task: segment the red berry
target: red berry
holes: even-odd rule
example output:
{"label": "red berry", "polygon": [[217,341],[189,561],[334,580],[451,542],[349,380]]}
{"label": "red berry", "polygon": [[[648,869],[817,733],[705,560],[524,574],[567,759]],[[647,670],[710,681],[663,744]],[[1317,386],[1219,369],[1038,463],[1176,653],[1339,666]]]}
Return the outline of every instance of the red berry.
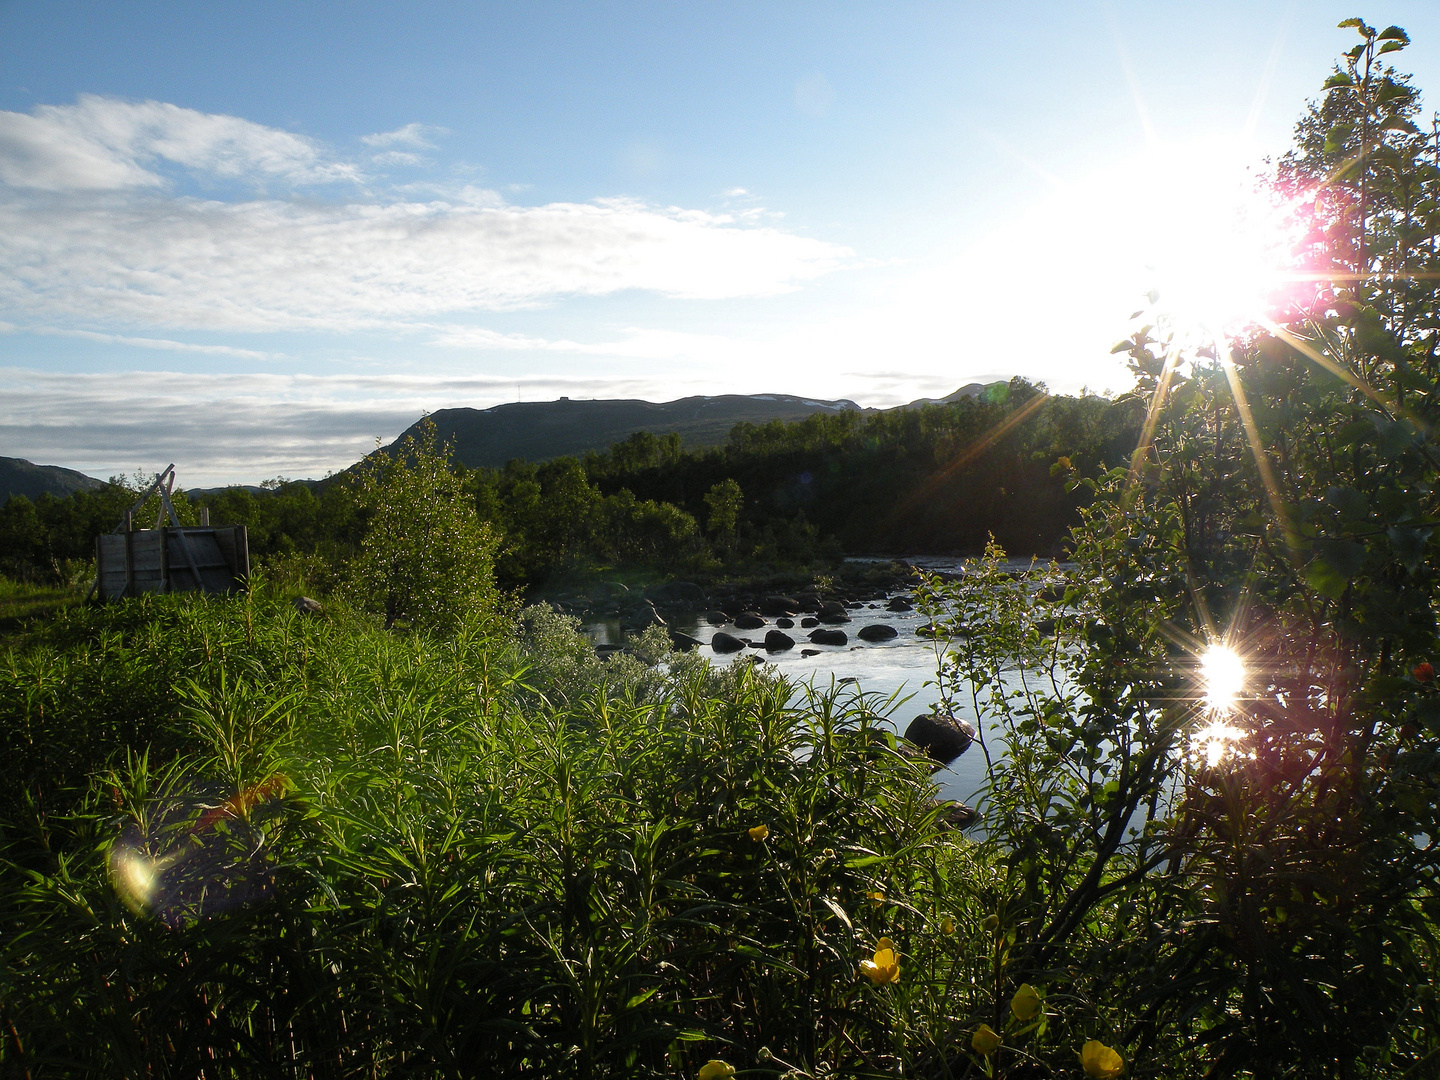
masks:
{"label": "red berry", "polygon": [[1433,681],[1435,674],[1434,667],[1428,662],[1423,662],[1412,668],[1412,674],[1418,681],[1425,682]]}

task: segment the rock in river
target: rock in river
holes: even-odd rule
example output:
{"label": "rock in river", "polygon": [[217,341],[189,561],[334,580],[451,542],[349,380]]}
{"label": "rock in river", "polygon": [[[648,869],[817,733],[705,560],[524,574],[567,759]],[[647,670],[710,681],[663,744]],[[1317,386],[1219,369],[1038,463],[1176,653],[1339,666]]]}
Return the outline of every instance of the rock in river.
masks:
{"label": "rock in river", "polygon": [[812,643],[820,645],[830,645],[843,646],[848,643],[848,638],[845,632],[841,630],[819,628],[811,632],[809,638]]}
{"label": "rock in river", "polygon": [[669,636],[673,647],[682,651],[689,651],[703,644],[699,639],[674,629],[670,627]]}
{"label": "rock in river", "polygon": [[898,632],[893,625],[883,624],[870,624],[865,626],[858,631],[858,637],[862,640],[869,642],[878,642],[892,640],[898,636]]}
{"label": "rock in river", "polygon": [[722,631],[714,634],[711,641],[711,646],[714,652],[721,654],[737,652],[746,648],[746,643],[738,638]]}
{"label": "rock in river", "polygon": [[917,746],[933,759],[943,765],[949,765],[965,752],[976,738],[976,730],[968,722],[958,719],[946,712],[936,712],[916,716],[905,732],[904,738]]}
{"label": "rock in river", "polygon": [[764,644],[767,651],[783,651],[793,648],[795,643],[793,638],[779,630],[771,630],[765,635]]}
{"label": "rock in river", "polygon": [[737,616],[734,621],[734,625],[738,628],[743,629],[757,629],[765,625],[765,619],[757,613],[752,611],[746,611]]}

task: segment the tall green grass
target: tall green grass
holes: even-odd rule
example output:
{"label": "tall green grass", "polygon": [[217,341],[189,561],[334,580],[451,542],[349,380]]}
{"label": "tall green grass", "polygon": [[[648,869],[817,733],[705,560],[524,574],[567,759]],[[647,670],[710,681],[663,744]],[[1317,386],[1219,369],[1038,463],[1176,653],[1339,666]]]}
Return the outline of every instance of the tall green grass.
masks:
{"label": "tall green grass", "polygon": [[[396,635],[344,614],[304,619],[279,599],[170,596],[68,611],[12,641],[0,657],[0,734],[8,760],[0,892],[0,1062],[9,1076],[688,1076],[712,1056],[764,1074],[879,1075],[969,1067],[968,1029],[994,1011],[985,870],[968,844],[939,829],[929,769],[898,750],[869,698],[818,691],[793,708],[791,687],[744,664],[722,669],[682,656],[598,660],[565,619],[532,608],[508,637]],[[857,971],[885,935],[902,951],[900,980],[875,986]]]}

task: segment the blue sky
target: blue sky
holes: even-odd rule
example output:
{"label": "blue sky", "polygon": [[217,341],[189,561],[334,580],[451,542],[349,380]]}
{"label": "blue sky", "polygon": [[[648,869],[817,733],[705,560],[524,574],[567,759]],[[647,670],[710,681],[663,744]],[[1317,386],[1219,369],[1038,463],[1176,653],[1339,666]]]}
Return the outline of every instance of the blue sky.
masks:
{"label": "blue sky", "polygon": [[1169,259],[1212,277],[1226,255],[1204,251],[1214,194],[1243,187],[1247,168],[1278,150],[1351,33],[1334,27],[1349,14],[1407,27],[1415,41],[1399,65],[1440,94],[1440,4],[1413,2],[1084,3],[684,4],[0,3],[0,453],[107,475],[176,463],[189,486],[341,469],[429,409],[550,398],[784,392],[883,406],[948,392],[969,381],[1023,374],[1061,390],[1125,390],[1128,379],[1107,350]]}

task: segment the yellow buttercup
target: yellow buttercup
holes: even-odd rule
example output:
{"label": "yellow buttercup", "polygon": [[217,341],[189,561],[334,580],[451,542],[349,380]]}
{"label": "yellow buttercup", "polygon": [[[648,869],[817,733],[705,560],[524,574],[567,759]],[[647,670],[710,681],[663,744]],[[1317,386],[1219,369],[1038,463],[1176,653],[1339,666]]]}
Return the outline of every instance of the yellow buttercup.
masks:
{"label": "yellow buttercup", "polygon": [[896,982],[899,976],[898,954],[895,949],[894,944],[888,937],[881,937],[872,959],[860,962],[860,972],[878,986]]}
{"label": "yellow buttercup", "polygon": [[982,1023],[973,1034],[971,1042],[973,1049],[979,1053],[987,1056],[992,1054],[999,1049],[1002,1044],[1002,1039],[996,1032],[987,1025]]}
{"label": "yellow buttercup", "polygon": [[1086,1075],[1096,1080],[1114,1080],[1122,1075],[1124,1070],[1124,1061],[1115,1050],[1096,1040],[1090,1040],[1085,1044],[1080,1053],[1081,1063]]}

